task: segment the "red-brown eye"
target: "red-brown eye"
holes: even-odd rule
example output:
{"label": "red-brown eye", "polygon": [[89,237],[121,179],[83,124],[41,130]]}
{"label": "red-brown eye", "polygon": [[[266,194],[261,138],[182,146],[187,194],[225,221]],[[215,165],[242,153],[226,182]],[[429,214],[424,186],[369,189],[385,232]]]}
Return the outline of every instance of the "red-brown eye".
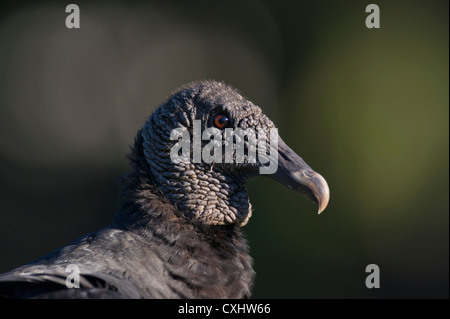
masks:
{"label": "red-brown eye", "polygon": [[214,126],[218,128],[219,129],[223,129],[226,127],[227,127],[229,121],[228,117],[224,114],[218,114],[214,116],[213,122]]}

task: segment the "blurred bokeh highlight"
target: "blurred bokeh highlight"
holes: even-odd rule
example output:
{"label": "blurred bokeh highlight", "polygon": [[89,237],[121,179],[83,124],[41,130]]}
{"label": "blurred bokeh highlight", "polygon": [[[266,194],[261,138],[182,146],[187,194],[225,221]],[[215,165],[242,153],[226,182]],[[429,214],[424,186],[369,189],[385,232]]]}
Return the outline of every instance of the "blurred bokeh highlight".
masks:
{"label": "blurred bokeh highlight", "polygon": [[[249,240],[257,274],[253,298],[428,298],[449,296],[449,1],[377,1],[279,1],[163,2],[77,1],[81,11],[81,29],[65,28],[65,4],[52,1],[3,1],[0,5],[0,273],[35,259],[87,233],[107,225],[112,219],[119,205],[119,177],[128,171],[127,155],[135,134],[153,110],[180,85],[203,78],[225,81],[263,109],[275,122],[283,139],[315,170],[325,177],[331,189],[331,199],[328,209],[318,217],[315,206],[301,196],[269,179],[259,178],[249,181],[249,192],[255,212],[245,230]],[[381,29],[367,29],[365,6],[375,2],[381,9]],[[367,289],[365,267],[374,262],[381,270],[381,289]]]}

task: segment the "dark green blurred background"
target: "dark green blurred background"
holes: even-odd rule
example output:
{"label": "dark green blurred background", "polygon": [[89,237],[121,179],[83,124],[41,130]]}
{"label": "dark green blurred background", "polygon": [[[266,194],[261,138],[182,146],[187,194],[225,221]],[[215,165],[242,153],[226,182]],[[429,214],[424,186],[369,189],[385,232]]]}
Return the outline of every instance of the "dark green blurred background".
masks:
{"label": "dark green blurred background", "polygon": [[[315,206],[299,195],[269,179],[257,178],[249,182],[249,191],[255,211],[245,231],[249,239],[257,275],[253,297],[258,298],[370,298],[449,297],[449,1],[377,1],[280,1],[174,2],[76,2],[81,8],[81,29],[65,28],[65,3],[48,1],[1,2],[0,11],[0,272],[4,272],[38,257],[110,222],[119,206],[118,177],[128,171],[126,154],[136,132],[155,108],[177,87],[188,82],[207,78],[225,81],[262,108],[275,122],[283,139],[313,168],[326,178],[332,192],[328,209],[318,217]],[[365,267],[373,262],[381,268],[381,289],[365,288]],[[381,11],[381,29],[367,29],[365,8],[368,3],[377,3]]]}

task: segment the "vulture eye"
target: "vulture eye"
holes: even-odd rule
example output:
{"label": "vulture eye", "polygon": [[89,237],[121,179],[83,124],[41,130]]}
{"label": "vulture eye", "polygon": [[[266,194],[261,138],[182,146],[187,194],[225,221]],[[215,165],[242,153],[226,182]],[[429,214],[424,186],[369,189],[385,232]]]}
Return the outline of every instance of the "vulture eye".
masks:
{"label": "vulture eye", "polygon": [[228,117],[224,114],[220,113],[220,114],[215,115],[213,121],[214,126],[218,128],[218,129],[222,129],[226,127],[227,127],[229,121]]}

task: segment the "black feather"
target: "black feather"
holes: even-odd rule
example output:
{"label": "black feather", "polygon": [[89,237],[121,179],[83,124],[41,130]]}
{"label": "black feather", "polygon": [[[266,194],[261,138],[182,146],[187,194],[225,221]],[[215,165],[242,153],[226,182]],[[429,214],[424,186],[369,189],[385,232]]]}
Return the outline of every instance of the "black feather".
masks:
{"label": "black feather", "polygon": [[[124,177],[123,202],[120,210],[111,225],[94,233],[85,236],[64,247],[60,248],[36,261],[11,271],[0,276],[0,297],[7,298],[240,298],[249,297],[254,275],[246,241],[238,225],[209,226],[184,217],[157,188],[148,172],[147,165],[143,152],[142,136],[138,133],[130,158],[133,168],[132,172]],[[81,272],[81,287],[68,289],[65,284],[66,267],[71,264],[77,265]]]}

